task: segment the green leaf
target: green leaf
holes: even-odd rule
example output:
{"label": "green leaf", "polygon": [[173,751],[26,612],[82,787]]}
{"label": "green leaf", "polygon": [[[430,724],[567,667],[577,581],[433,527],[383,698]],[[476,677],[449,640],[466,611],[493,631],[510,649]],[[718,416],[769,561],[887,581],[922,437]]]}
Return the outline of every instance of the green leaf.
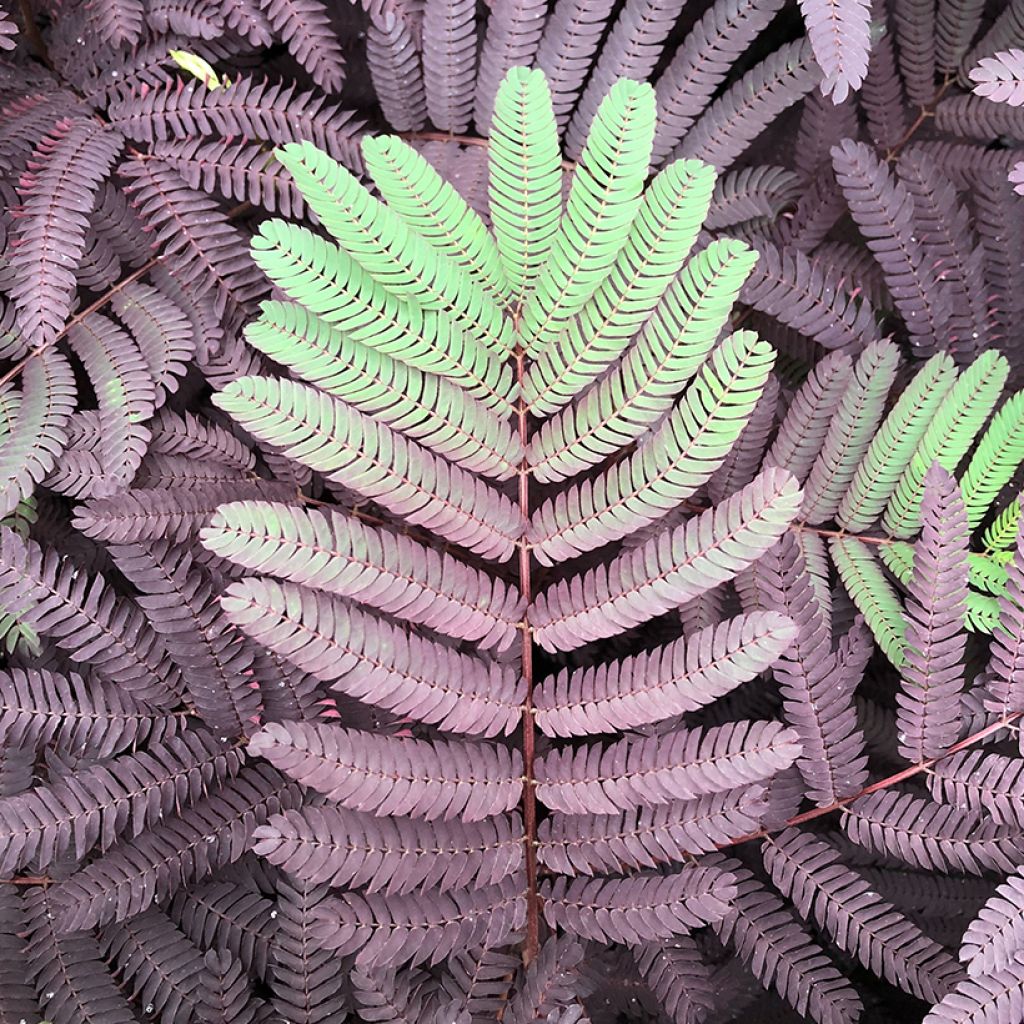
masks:
{"label": "green leaf", "polygon": [[925,474],[935,460],[949,472],[953,472],[970,447],[996,403],[1009,371],[1009,365],[1004,357],[993,349],[982,354],[960,377],[952,387],[929,424],[886,507],[882,525],[895,537],[910,537],[920,528],[920,511]]}
{"label": "green leaf", "polygon": [[849,489],[840,502],[836,518],[843,528],[857,532],[868,530],[880,515],[936,413],[956,378],[956,367],[948,353],[939,353],[928,360],[905,389],[873,438],[864,457],[858,466]]}
{"label": "green leaf", "polygon": [[572,318],[557,345],[546,349],[529,369],[524,384],[524,396],[533,414],[549,416],[570,401],[618,359],[679,271],[698,234],[707,211],[714,184],[714,171],[700,162],[680,160],[659,174],[647,189],[626,241],[611,271],[577,316]]}
{"label": "green leaf", "polygon": [[495,240],[478,213],[470,207],[454,187],[439,174],[415,149],[397,136],[364,137],[362,148],[365,163],[388,206],[435,251],[456,265],[479,284],[496,301],[503,304],[509,300],[512,289],[506,277]]}
{"label": "green leaf", "polygon": [[735,298],[757,257],[744,243],[722,238],[692,257],[659,301],[641,333],[613,373],[540,429],[528,448],[533,475],[541,482],[557,482],[592,466],[647,431],[670,408],[675,397],[703,363],[727,321]]}
{"label": "green leaf", "polygon": [[866,453],[884,411],[885,399],[894,380],[899,360],[899,351],[892,342],[884,339],[867,346],[858,359],[854,372],[827,432],[822,449],[812,467],[805,485],[805,500],[802,516],[808,523],[819,524],[834,517],[843,496],[847,493],[860,461]]}
{"label": "green leaf", "polygon": [[507,421],[498,417],[446,379],[427,374],[357,342],[298,304],[268,301],[263,304],[261,317],[246,327],[246,338],[250,344],[302,379],[335,396],[465,468],[499,480],[507,479],[517,470],[523,454],[522,445]]}
{"label": "green leaf", "polygon": [[275,220],[264,222],[252,241],[253,259],[285,294],[359,342],[421,370],[443,376],[501,414],[511,414],[515,387],[510,369],[462,333],[444,313],[423,310],[418,304],[405,302],[382,288],[344,251],[305,228]]}
{"label": "green leaf", "polygon": [[896,591],[885,577],[877,558],[869,545],[855,538],[832,538],[831,552],[841,580],[852,601],[863,616],[875,639],[892,664],[898,668],[904,664],[905,630],[903,606]]}
{"label": "green leaf", "polygon": [[527,354],[535,359],[561,335],[571,317],[578,313],[608,275],[628,235],[629,228],[638,209],[649,163],[655,122],[654,92],[650,85],[622,79],[614,85],[600,105],[581,159],[575,170],[567,206],[535,288],[525,302],[519,328]]}
{"label": "green leaf", "polygon": [[1009,481],[1024,459],[1024,392],[1017,392],[1006,401],[998,411],[980,441],[961,482],[969,523],[972,529],[980,524],[1002,489]]}
{"label": "green leaf", "polygon": [[982,543],[986,552],[990,553],[1011,551],[1015,546],[1018,526],[1021,516],[1021,506],[1019,496],[1009,503],[986,529],[982,537]]}
{"label": "green leaf", "polygon": [[511,326],[492,298],[461,267],[427,244],[407,226],[400,216],[372,196],[350,171],[310,143],[285,145],[274,152],[278,160],[291,174],[306,201],[329,233],[382,287],[429,310],[445,311],[468,338],[502,358],[512,349]]}
{"label": "green leaf", "polygon": [[509,286],[508,299],[517,307],[530,292],[541,269],[547,262],[559,223],[562,205],[562,171],[557,129],[548,85],[543,72],[515,66],[508,72],[497,93],[489,138],[489,206],[495,241]]}
{"label": "green leaf", "polygon": [[763,390],[774,362],[774,350],[752,332],[742,331],[730,336],[717,348],[662,425],[629,457],[595,478],[556,496],[542,505],[531,521],[527,535],[537,559],[544,565],[559,562],[627,536],[667,515],[702,485],[721,464],[742,431]]}
{"label": "green leaf", "polygon": [[263,377],[242,377],[214,396],[214,402],[257,438],[279,448],[283,454],[370,499],[410,523],[425,526],[439,536],[488,558],[504,561],[511,555],[522,528],[519,511],[508,498],[459,468],[447,465],[421,446],[332,397],[300,383]]}

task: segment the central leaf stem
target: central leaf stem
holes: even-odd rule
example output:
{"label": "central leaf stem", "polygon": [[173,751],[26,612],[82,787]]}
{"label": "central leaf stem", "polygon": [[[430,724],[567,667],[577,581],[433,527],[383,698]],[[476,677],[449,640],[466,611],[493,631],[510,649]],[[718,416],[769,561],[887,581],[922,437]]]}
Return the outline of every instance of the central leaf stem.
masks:
{"label": "central leaf stem", "polygon": [[[529,617],[532,598],[530,549],[524,533],[519,542],[519,565],[520,587],[526,610],[521,624],[522,660],[522,671],[526,684],[525,704],[523,718],[523,746],[524,774],[523,807],[525,856],[527,879],[527,918],[523,957],[524,963],[529,964],[539,951],[540,903],[537,880],[536,838],[537,830],[537,818],[534,779],[535,729],[533,710],[533,643]],[[516,349],[516,373],[521,395],[517,403],[518,433],[524,449],[524,456],[518,472],[519,502],[523,523],[529,518],[529,465],[525,452],[528,441],[528,412],[521,391],[525,376],[525,351],[521,348]]]}

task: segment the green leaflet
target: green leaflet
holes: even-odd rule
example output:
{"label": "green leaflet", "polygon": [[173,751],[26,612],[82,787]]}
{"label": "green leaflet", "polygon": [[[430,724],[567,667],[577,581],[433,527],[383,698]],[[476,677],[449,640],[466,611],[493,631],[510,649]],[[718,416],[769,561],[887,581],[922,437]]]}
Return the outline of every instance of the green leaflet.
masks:
{"label": "green leaflet", "polygon": [[885,339],[869,344],[857,361],[853,374],[826,435],[822,449],[812,467],[805,486],[805,498],[802,516],[806,522],[813,524],[823,523],[833,517],[856,472],[858,465],[868,448],[883,413],[886,396],[895,378],[899,357],[898,348]]}
{"label": "green leaflet", "polygon": [[[20,648],[22,652],[32,657],[38,657],[41,652],[38,634],[35,630],[19,621],[17,616],[5,612],[0,614],[0,647],[10,655]],[[37,503],[34,496],[29,496],[21,501],[12,513],[0,520],[0,528],[10,528],[23,538],[27,538],[32,524],[38,521]],[[0,399],[0,441],[10,427],[9,414],[17,406],[18,392],[11,391]]]}
{"label": "green leaflet", "polygon": [[937,461],[948,471],[953,472],[979,432],[996,403],[1009,371],[1007,360],[997,352],[990,350],[981,355],[957,380],[928,426],[886,507],[882,525],[895,537],[910,537],[919,528],[924,476],[933,462]]}
{"label": "green leaflet", "polygon": [[444,376],[489,407],[505,415],[510,414],[515,389],[510,368],[460,332],[445,314],[424,310],[417,304],[401,300],[378,285],[347,253],[304,228],[274,220],[264,222],[252,242],[253,259],[287,295],[357,341],[419,369]]}
{"label": "green leaflet", "polygon": [[541,427],[528,448],[533,475],[541,482],[557,482],[594,465],[646,431],[671,406],[672,401],[705,360],[726,321],[739,290],[758,257],[741,241],[718,239],[691,258],[661,298],[635,343],[629,349],[619,367],[578,402]]}
{"label": "green leaflet", "polygon": [[723,461],[745,425],[762,392],[774,362],[774,350],[750,331],[740,331],[726,339],[713,353],[665,421],[634,454],[595,479],[563,492],[543,505],[532,518],[527,536],[540,563],[556,563],[626,536],[668,514],[706,482]]}
{"label": "green leaflet", "polygon": [[[991,634],[999,615],[998,595],[1005,590],[1007,573],[1004,567],[982,555],[971,553],[968,557],[971,584],[988,593],[978,593],[975,589],[968,592],[965,613],[965,623],[968,629],[977,632]],[[913,569],[913,544],[898,541],[884,546],[880,550],[881,560],[903,586],[908,586]]]}
{"label": "green leaflet", "polygon": [[832,538],[830,546],[833,559],[844,587],[857,608],[862,614],[876,641],[894,666],[898,669],[904,663],[905,629],[903,607],[895,590],[883,574],[882,569],[870,546],[855,538]]}
{"label": "green leaflet", "polygon": [[558,338],[572,316],[579,312],[607,275],[626,240],[630,226],[640,204],[652,146],[655,120],[654,92],[650,85],[624,79],[616,83],[602,101],[572,182],[569,198],[547,259],[538,276],[535,288],[525,301],[520,322],[521,341],[529,356],[536,358]]}
{"label": "green leaflet", "polygon": [[502,304],[509,300],[511,287],[506,277],[495,240],[480,217],[453,187],[412,146],[395,136],[368,136],[363,139],[362,150],[366,165],[388,206],[428,244],[476,281],[495,300]]}
{"label": "green leaflet", "polygon": [[639,548],[623,552],[607,566],[552,586],[537,598],[531,618],[537,643],[548,651],[571,651],[593,640],[614,635],[672,609],[726,581],[766,552],[790,525],[800,506],[803,494],[790,473],[770,467],[739,493],[672,530],[661,532]]}
{"label": "green leaflet", "polygon": [[963,477],[961,483],[969,524],[972,529],[980,524],[1002,489],[1010,480],[1024,458],[1024,392],[1017,392],[1000,407],[986,432],[982,437]]}
{"label": "green leaflet", "polygon": [[275,151],[275,156],[290,172],[305,199],[329,233],[382,287],[402,298],[414,300],[425,309],[447,311],[453,322],[472,340],[503,358],[511,349],[511,329],[498,306],[468,274],[409,229],[403,218],[373,197],[351,172],[309,143],[287,145]]}
{"label": "green leaflet", "polygon": [[307,386],[273,378],[243,376],[213,397],[216,404],[234,417],[254,436],[280,449],[285,455],[366,497],[409,522],[420,525],[483,556],[502,561],[510,556],[522,528],[519,512],[510,500],[463,470],[446,465],[421,446],[328,395]]}
{"label": "green leaflet", "polygon": [[497,92],[489,139],[489,206],[495,241],[509,286],[509,300],[517,306],[529,294],[541,269],[547,262],[558,226],[562,205],[562,171],[557,128],[547,81],[542,71],[516,67],[510,70]]}
{"label": "green leaflet", "polygon": [[849,530],[859,532],[869,528],[882,512],[932,419],[956,378],[955,364],[947,353],[939,353],[928,360],[905,389],[873,438],[848,490],[840,502],[836,517],[840,525]]}
{"label": "green leaflet", "polygon": [[698,162],[681,160],[661,172],[647,188],[626,242],[610,272],[576,317],[572,318],[557,345],[547,348],[527,372],[523,390],[529,409],[537,415],[549,415],[566,404],[617,360],[682,266],[698,234],[708,208],[715,178],[712,168]]}
{"label": "green leaflet", "polygon": [[1019,497],[1011,501],[1008,506],[1001,511],[985,531],[982,537],[982,543],[986,552],[990,553],[1011,551],[1015,548],[1018,525],[1021,515],[1021,506]]}
{"label": "green leaflet", "polygon": [[445,378],[427,374],[353,340],[298,304],[266,301],[260,318],[246,327],[246,338],[251,344],[302,379],[335,396],[469,470],[501,480],[514,474],[522,457],[522,447],[507,421],[499,418]]}

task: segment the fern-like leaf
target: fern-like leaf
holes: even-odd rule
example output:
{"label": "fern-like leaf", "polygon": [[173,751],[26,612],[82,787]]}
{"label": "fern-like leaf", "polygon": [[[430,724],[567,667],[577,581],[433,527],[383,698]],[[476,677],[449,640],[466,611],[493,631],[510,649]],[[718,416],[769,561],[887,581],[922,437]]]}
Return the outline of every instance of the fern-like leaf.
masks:
{"label": "fern-like leaf", "polygon": [[500,746],[449,741],[429,741],[377,736],[330,725],[311,725],[293,722],[268,725],[250,741],[249,749],[270,761],[291,777],[345,806],[355,806],[380,816],[407,814],[431,821],[459,817],[470,823],[514,808],[522,792],[520,755]]}

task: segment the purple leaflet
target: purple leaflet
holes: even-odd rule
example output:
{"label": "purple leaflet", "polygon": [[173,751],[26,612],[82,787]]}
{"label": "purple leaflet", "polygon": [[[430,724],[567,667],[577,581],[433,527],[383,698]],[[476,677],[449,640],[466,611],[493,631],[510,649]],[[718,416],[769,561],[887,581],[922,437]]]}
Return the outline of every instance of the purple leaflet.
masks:
{"label": "purple leaflet", "polygon": [[397,617],[429,627],[448,636],[473,641],[482,648],[506,648],[515,640],[525,607],[516,589],[454,558],[400,534],[367,525],[341,512],[309,510],[278,504],[237,502],[221,506],[200,537],[206,548],[246,568],[357,601]]}
{"label": "purple leaflet", "polygon": [[620,873],[627,869],[653,868],[674,862],[680,863],[693,855],[708,852],[737,838],[756,831],[765,810],[763,788],[751,786],[686,801],[676,801],[655,807],[644,807],[615,815],[550,815],[539,825],[537,857],[540,863],[550,870],[569,875],[592,875],[599,872]]}
{"label": "purple leaflet", "polygon": [[892,856],[912,866],[932,871],[980,874],[985,870],[1012,871],[1021,859],[1023,845],[1018,828],[1007,829],[975,812],[933,803],[892,788],[861,797],[843,810],[843,827],[849,837],[866,849]]}
{"label": "purple leaflet", "polygon": [[390,966],[400,963],[437,963],[455,951],[483,943],[498,945],[523,924],[525,917],[524,890],[521,879],[508,879],[498,885],[476,890],[389,897],[351,893],[324,900],[316,912],[317,921],[312,933],[325,947],[344,955],[355,953],[355,967],[364,970]]}
{"label": "purple leaflet", "polygon": [[574,671],[564,670],[557,676],[540,683],[534,695],[535,721],[540,730],[549,736],[581,736],[636,728],[698,709],[725,694],[770,666],[789,646],[796,634],[792,620],[772,612],[760,612],[711,626],[666,647],[617,662]]}
{"label": "purple leaflet", "polygon": [[489,736],[512,732],[521,717],[525,686],[513,667],[465,654],[363,612],[346,601],[289,584],[266,579],[246,579],[231,585],[220,598],[228,619],[252,639],[340,691],[373,706],[408,715],[450,731]]}
{"label": "purple leaflet", "polygon": [[253,851],[294,876],[313,884],[324,883],[336,888],[357,886],[371,892],[382,891],[385,895],[404,894],[434,887],[441,892],[492,885],[521,870],[523,855],[522,824],[517,814],[493,816],[477,823],[449,822],[423,822],[399,817],[386,818],[336,807],[310,807],[273,816],[253,833]]}
{"label": "purple leaflet", "polygon": [[735,879],[727,870],[697,865],[666,875],[636,875],[620,879],[573,879],[557,878],[541,885],[544,919],[553,927],[560,927],[574,935],[600,943],[615,942],[635,943],[668,939],[723,919],[736,892]]}
{"label": "purple leaflet", "polygon": [[910,334],[916,353],[926,356],[947,347],[947,332],[950,309],[949,293],[939,280],[936,268],[927,263],[914,217],[914,201],[908,190],[866,144],[847,139],[832,149],[834,169],[855,221],[885,275],[887,286]]}
{"label": "purple leaflet", "polygon": [[764,842],[764,866],[777,889],[791,900],[800,914],[834,937],[840,947],[857,958],[873,972],[928,1003],[943,998],[960,978],[961,971],[949,953],[872,890],[869,883],[841,863],[840,853],[830,845],[794,828]]}
{"label": "purple leaflet", "polygon": [[797,624],[798,632],[792,647],[780,658],[773,671],[783,697],[783,714],[798,735],[802,751],[796,763],[808,787],[808,796],[820,806],[826,806],[843,797],[856,793],[867,781],[867,761],[852,699],[859,677],[850,677],[858,664],[842,665],[830,648],[830,620],[822,614],[806,563],[795,537],[790,532],[737,582],[744,605],[750,610],[761,607],[781,608]]}
{"label": "purple leaflet", "polygon": [[900,754],[914,764],[940,755],[959,738],[961,723],[960,695],[965,683],[963,661],[966,642],[964,619],[968,589],[968,556],[969,534],[966,511],[958,482],[936,462],[928,471],[924,480],[921,535],[915,545],[913,569],[906,608],[906,625],[902,687],[897,696],[897,723]]}
{"label": "purple leaflet", "polygon": [[652,618],[733,577],[738,571],[758,558],[782,534],[794,516],[802,497],[795,480],[788,472],[768,468],[740,492],[674,530],[664,532],[637,549],[625,552],[608,565],[554,586],[537,597],[531,616],[536,642],[549,651],[572,650],[592,640],[612,636]]}
{"label": "purple leaflet", "polygon": [[179,890],[205,878],[218,869],[239,859],[247,849],[252,831],[270,815],[299,805],[299,790],[267,765],[247,766],[233,782],[176,814],[164,816],[160,822],[131,840],[119,842],[106,853],[50,889],[56,927],[67,933],[131,918],[153,904],[168,899]]}
{"label": "purple leaflet", "polygon": [[665,735],[557,750],[537,760],[535,771],[537,797],[549,808],[569,814],[615,814],[620,811],[697,798],[765,780],[792,764],[801,750],[795,732],[775,722],[742,721],[708,729],[681,730]]}
{"label": "purple leaflet", "polygon": [[381,816],[409,815],[429,820],[460,818],[468,823],[513,809],[519,801],[522,789],[520,752],[491,744],[407,739],[350,730],[331,725],[287,722],[268,725],[249,742],[250,753],[267,759],[288,776],[345,806]]}

